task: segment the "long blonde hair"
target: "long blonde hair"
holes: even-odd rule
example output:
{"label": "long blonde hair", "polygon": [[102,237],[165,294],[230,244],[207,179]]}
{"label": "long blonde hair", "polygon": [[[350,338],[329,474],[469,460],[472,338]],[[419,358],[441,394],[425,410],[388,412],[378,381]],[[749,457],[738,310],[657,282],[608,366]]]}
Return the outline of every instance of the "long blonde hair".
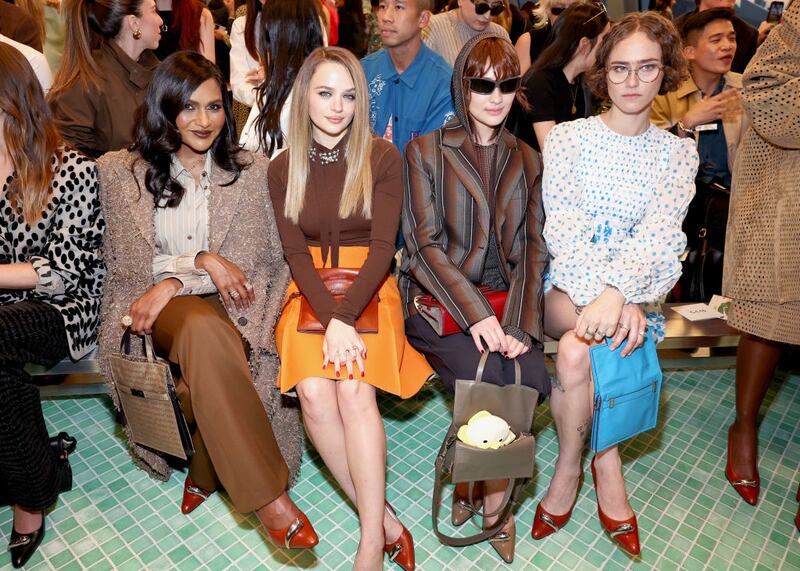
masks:
{"label": "long blonde hair", "polygon": [[372,178],[371,161],[372,137],[369,121],[369,106],[366,80],[360,63],[350,51],[336,47],[321,47],[313,51],[301,66],[294,84],[288,138],[288,176],[284,215],[294,223],[298,223],[299,215],[303,208],[310,166],[308,151],[312,143],[312,128],[309,116],[309,96],[312,76],[320,64],[327,62],[339,64],[349,72],[355,87],[355,112],[349,128],[349,137],[345,153],[347,167],[342,195],[340,200],[338,216],[343,219],[357,212],[360,204],[362,216],[371,219],[372,193]]}
{"label": "long blonde hair", "polygon": [[16,174],[7,191],[7,198],[14,209],[21,213],[26,223],[32,226],[40,220],[52,197],[53,190],[51,184],[54,174],[54,165],[59,164],[61,157],[61,140],[39,82],[27,61],[20,52],[8,45],[0,43],[0,108],[3,112],[3,134],[8,156]]}

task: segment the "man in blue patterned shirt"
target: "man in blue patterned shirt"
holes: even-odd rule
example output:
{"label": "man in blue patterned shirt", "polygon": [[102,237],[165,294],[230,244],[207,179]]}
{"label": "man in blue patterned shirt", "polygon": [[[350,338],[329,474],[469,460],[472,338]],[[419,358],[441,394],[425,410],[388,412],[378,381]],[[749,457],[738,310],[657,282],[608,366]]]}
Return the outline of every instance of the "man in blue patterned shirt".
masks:
{"label": "man in blue patterned shirt", "polygon": [[438,55],[422,43],[421,32],[427,25],[431,15],[432,0],[380,0],[377,17],[381,37],[385,48],[362,59],[369,90],[371,127],[376,134],[392,142],[402,153],[407,142],[440,127],[454,115],[450,91],[451,67]]}

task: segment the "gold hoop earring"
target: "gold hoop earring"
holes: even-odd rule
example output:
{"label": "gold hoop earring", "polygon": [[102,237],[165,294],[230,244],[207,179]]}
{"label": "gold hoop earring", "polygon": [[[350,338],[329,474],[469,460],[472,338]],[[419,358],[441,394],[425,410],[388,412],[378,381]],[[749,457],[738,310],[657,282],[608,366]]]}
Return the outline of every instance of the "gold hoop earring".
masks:
{"label": "gold hoop earring", "polygon": [[132,32],[132,36],[134,40],[139,40],[142,36],[142,34],[141,29],[138,29],[138,28]]}

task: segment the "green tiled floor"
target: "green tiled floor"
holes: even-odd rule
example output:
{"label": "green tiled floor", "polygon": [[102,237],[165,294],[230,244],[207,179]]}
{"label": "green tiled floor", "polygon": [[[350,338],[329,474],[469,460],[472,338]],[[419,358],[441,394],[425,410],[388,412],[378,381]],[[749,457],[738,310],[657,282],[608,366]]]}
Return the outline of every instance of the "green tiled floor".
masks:
{"label": "green tiled floor", "polygon": [[[590,476],[583,486],[572,520],[563,531],[540,542],[530,540],[530,527],[536,502],[544,493],[557,451],[554,429],[546,405],[540,409],[536,423],[538,437],[537,472],[517,513],[517,551],[514,566],[503,566],[486,544],[456,550],[441,546],[430,531],[430,497],[434,456],[449,419],[448,402],[433,389],[426,389],[416,398],[405,402],[385,397],[382,401],[389,439],[389,498],[416,539],[416,558],[420,570],[521,569],[754,569],[800,569],[800,538],[793,524],[800,463],[800,376],[787,377],[774,383],[766,399],[770,407],[760,431],[760,471],[763,483],[759,506],[750,507],[737,498],[723,477],[725,433],[733,414],[733,371],[669,372],[663,395],[660,427],[622,446],[631,502],[640,522],[643,553],[640,562],[632,563],[600,530]],[[345,505],[314,453],[305,456],[300,480],[291,495],[306,512],[323,539],[314,552],[283,552],[268,546],[255,517],[237,515],[224,495],[216,494],[187,518],[179,510],[183,476],[176,473],[168,483],[155,482],[131,465],[106,398],[47,400],[43,408],[52,432],[65,429],[79,438],[79,449],[73,460],[76,488],[63,496],[48,517],[47,537],[28,567],[32,569],[154,569],[350,569],[357,542],[358,522],[351,508]],[[11,511],[3,507],[0,511],[0,537],[5,543],[11,524]],[[1,553],[0,567],[10,567],[8,554]]]}

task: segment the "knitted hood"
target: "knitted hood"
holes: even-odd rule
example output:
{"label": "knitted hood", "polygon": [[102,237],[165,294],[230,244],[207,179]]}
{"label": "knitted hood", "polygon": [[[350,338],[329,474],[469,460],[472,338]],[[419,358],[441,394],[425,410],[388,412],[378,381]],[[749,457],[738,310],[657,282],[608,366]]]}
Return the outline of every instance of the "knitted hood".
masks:
{"label": "knitted hood", "polygon": [[[462,48],[454,63],[451,84],[451,94],[454,106],[455,114],[461,124],[467,131],[471,141],[475,141],[465,104],[465,98],[463,78],[465,71],[466,62],[470,53],[475,46],[481,41],[488,38],[494,38],[505,39],[497,33],[490,31],[485,31],[469,39]],[[500,127],[503,128],[508,117],[506,117]]]}

